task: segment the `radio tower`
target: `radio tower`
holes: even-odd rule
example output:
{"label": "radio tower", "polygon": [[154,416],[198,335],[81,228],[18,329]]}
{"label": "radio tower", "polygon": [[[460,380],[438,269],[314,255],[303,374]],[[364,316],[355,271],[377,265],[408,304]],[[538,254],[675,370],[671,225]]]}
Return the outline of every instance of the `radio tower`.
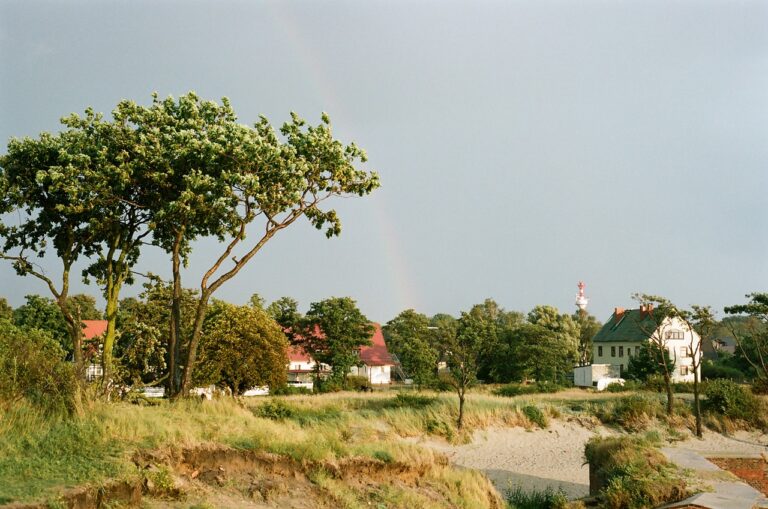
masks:
{"label": "radio tower", "polygon": [[581,315],[585,314],[589,299],[585,296],[584,292],[585,284],[583,281],[579,281],[578,285],[579,291],[575,303],[579,310]]}

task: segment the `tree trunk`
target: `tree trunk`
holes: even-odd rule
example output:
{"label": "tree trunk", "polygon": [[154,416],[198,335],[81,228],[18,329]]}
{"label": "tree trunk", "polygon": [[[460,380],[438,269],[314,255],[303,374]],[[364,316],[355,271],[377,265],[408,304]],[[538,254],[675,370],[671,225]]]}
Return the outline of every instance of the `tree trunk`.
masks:
{"label": "tree trunk", "polygon": [[457,427],[460,431],[463,425],[463,418],[465,398],[465,392],[464,388],[460,388],[458,392],[459,400],[459,410],[457,423]]}
{"label": "tree trunk", "polygon": [[699,376],[697,367],[694,363],[694,410],[696,422],[696,436],[700,438],[702,437],[702,420],[700,403],[699,384]]}
{"label": "tree trunk", "polygon": [[172,299],[168,346],[168,383],[169,396],[174,397],[178,392],[180,383],[178,366],[180,349],[181,335],[181,304],[182,290],[180,268],[181,263],[180,256],[181,242],[184,230],[182,228],[177,235],[174,243],[172,257],[172,268],[173,278]]}
{"label": "tree trunk", "polygon": [[187,358],[184,366],[181,383],[178,392],[176,396],[186,396],[191,386],[191,377],[196,362],[197,350],[202,332],[202,328],[211,294],[210,289],[202,289],[196,310],[192,333],[188,342],[188,347]]}
{"label": "tree trunk", "polygon": [[106,299],[106,310],[107,328],[105,336],[102,354],[103,379],[103,388],[105,392],[109,392],[113,374],[113,351],[116,338],[116,323],[119,295],[121,284],[121,278],[112,274],[108,276]]}
{"label": "tree trunk", "polygon": [[667,370],[665,370],[664,376],[666,388],[667,395],[667,399],[666,412],[668,416],[672,416],[674,411],[673,404],[673,397],[674,399],[672,387],[671,378]]}

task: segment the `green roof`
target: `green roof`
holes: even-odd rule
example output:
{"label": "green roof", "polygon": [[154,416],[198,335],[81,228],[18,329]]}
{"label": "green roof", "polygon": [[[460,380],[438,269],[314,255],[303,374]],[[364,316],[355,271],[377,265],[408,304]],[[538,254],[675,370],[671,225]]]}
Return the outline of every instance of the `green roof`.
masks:
{"label": "green roof", "polygon": [[657,323],[651,315],[645,313],[641,314],[639,309],[624,310],[617,321],[615,312],[596,335],[593,339],[593,343],[610,342],[640,342],[648,340],[657,327]]}

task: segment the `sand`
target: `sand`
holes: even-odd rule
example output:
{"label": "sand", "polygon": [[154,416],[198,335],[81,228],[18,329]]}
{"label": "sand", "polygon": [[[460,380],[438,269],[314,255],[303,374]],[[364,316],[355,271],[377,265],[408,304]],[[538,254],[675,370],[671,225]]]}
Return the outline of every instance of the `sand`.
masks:
{"label": "sand", "polygon": [[523,428],[496,428],[475,432],[471,444],[453,445],[433,440],[423,440],[418,443],[445,453],[455,465],[479,470],[485,473],[501,493],[512,487],[520,486],[525,490],[552,488],[562,489],[570,499],[586,496],[589,491],[589,471],[584,459],[584,445],[595,434],[611,434],[606,428],[600,427],[590,430],[573,421],[552,420],[548,428],[527,431]]}
{"label": "sand", "polygon": [[[523,428],[495,428],[475,432],[471,443],[464,445],[454,445],[428,438],[419,439],[417,443],[437,450],[447,455],[452,463],[460,467],[476,469],[484,472],[501,493],[516,486],[521,486],[523,490],[562,489],[571,500],[585,496],[589,494],[589,471],[584,459],[584,445],[595,433],[604,436],[618,433],[602,426],[586,427],[575,421],[552,420],[548,428],[527,431]],[[698,452],[705,457],[730,456],[752,457],[768,453],[768,435],[758,433],[738,432],[730,437],[706,430],[703,440],[690,435],[686,439],[667,446]]]}

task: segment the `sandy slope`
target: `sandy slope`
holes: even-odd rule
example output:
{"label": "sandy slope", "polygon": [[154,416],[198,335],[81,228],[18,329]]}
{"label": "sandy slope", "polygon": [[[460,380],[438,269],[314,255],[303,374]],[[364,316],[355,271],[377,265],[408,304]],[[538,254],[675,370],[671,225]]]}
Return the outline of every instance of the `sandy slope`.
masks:
{"label": "sandy slope", "polygon": [[582,426],[578,423],[553,420],[548,428],[528,431],[521,427],[492,429],[475,432],[472,443],[465,445],[452,445],[432,440],[425,440],[420,443],[445,453],[454,464],[483,471],[501,492],[512,486],[519,485],[526,489],[562,488],[571,499],[588,495],[589,485],[589,476],[583,453],[585,444],[595,433],[606,434],[611,433],[600,426],[593,431]]}

